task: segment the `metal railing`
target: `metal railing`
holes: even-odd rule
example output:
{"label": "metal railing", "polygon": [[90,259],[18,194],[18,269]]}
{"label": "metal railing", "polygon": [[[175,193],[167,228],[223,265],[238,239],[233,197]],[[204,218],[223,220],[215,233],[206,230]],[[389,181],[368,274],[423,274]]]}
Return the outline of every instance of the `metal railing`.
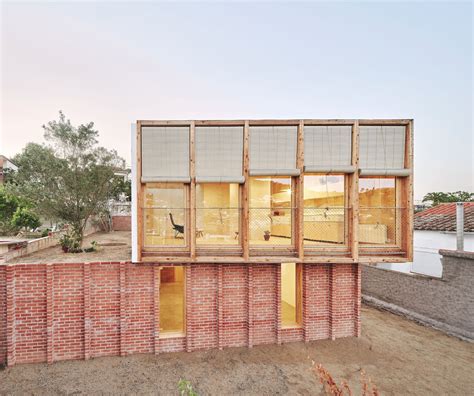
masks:
{"label": "metal railing", "polygon": [[322,245],[343,245],[347,243],[346,238],[348,226],[349,214],[349,208],[341,207],[327,207],[309,208],[305,207],[303,214],[303,221],[304,227],[303,231],[304,243],[308,247]]}
{"label": "metal railing", "polygon": [[274,208],[249,208],[249,241],[250,245],[276,245],[287,246],[292,244],[292,240],[295,208],[291,207],[282,207]]}
{"label": "metal railing", "polygon": [[240,245],[240,220],[241,208],[196,208],[196,245]]}
{"label": "metal railing", "polygon": [[360,245],[390,245],[401,246],[402,229],[407,213],[405,208],[393,207],[361,207],[359,210],[359,241]]}

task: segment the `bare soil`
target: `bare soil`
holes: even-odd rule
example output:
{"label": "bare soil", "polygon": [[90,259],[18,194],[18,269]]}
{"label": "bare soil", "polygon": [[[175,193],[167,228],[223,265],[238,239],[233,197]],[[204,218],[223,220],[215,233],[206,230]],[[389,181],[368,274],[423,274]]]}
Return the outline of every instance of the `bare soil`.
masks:
{"label": "bare soil", "polygon": [[86,253],[64,253],[59,245],[36,252],[26,256],[21,257],[8,261],[8,263],[77,263],[86,262],[109,261],[129,261],[131,258],[131,233],[128,231],[115,231],[111,232],[98,232],[85,237],[83,243],[83,248],[89,247],[92,241],[96,241],[99,245],[98,251]]}
{"label": "bare soil", "polygon": [[311,361],[323,364],[338,382],[346,379],[356,395],[360,394],[360,371],[364,370],[383,395],[464,395],[473,394],[474,384],[474,344],[459,340],[390,313],[363,306],[362,311],[362,335],[360,339],[353,338],[281,345],[260,346],[250,349],[242,348],[186,353],[172,353],[157,355],[138,355],[127,357],[99,358],[86,361],[59,362],[51,365],[43,364],[20,365],[0,371],[0,394],[143,394],[178,395],[177,383],[180,378],[188,379],[200,395],[318,395],[325,394],[316,376],[310,371]]}

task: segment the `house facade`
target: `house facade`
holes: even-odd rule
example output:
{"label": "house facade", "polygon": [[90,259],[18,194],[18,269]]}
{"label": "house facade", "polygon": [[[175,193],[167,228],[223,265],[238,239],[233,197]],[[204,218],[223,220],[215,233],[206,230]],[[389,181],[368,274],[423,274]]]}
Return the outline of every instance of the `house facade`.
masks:
{"label": "house facade", "polygon": [[217,347],[242,346],[360,335],[360,263],[399,263],[411,261],[413,253],[413,120],[314,120],[263,120],[185,121],[141,120],[132,125],[132,262],[138,265],[153,265],[157,273],[156,336],[163,350],[191,350]]}

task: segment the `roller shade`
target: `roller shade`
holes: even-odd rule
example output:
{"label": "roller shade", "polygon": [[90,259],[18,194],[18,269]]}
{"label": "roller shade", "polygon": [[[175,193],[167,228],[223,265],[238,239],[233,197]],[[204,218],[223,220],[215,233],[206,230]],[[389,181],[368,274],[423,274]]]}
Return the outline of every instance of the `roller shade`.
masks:
{"label": "roller shade", "polygon": [[196,127],[195,132],[196,179],[197,182],[206,182],[244,183],[243,170],[243,127],[213,127]]}
{"label": "roller shade", "polygon": [[254,126],[250,128],[250,154],[250,175],[298,175],[299,171],[296,166],[297,136],[297,126]]}
{"label": "roller shade", "polygon": [[360,126],[360,133],[359,166],[366,175],[369,171],[390,170],[395,170],[400,172],[404,170],[405,158],[405,139],[406,131],[405,126]]}
{"label": "roller shade", "polygon": [[142,127],[141,151],[142,157],[142,182],[190,182],[189,165],[189,127],[176,127],[160,126],[158,127]]}
{"label": "roller shade", "polygon": [[349,125],[345,126],[304,126],[304,159],[306,172],[341,173],[350,173],[354,172],[354,168],[351,164],[352,158],[352,127]]}

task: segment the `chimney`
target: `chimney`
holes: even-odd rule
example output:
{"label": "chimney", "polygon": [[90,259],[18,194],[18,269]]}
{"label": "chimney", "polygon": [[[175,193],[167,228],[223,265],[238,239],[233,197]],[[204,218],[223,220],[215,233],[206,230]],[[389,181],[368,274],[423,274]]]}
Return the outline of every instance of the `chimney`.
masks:
{"label": "chimney", "polygon": [[463,251],[464,249],[464,203],[462,202],[457,202],[456,205],[456,236],[457,250],[459,251]]}

